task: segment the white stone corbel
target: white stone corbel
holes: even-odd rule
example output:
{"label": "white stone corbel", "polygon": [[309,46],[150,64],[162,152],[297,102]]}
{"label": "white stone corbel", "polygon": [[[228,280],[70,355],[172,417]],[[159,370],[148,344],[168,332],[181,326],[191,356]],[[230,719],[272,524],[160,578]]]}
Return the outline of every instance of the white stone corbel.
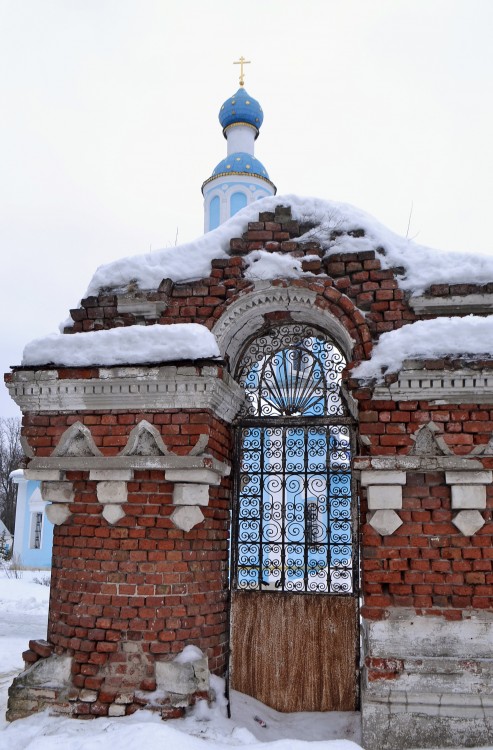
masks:
{"label": "white stone corbel", "polygon": [[51,504],[46,506],[46,515],[50,522],[54,525],[60,525],[67,521],[72,514],[67,504],[60,503]]}
{"label": "white stone corbel", "polygon": [[113,504],[105,504],[103,509],[102,514],[106,521],[111,525],[113,525],[126,516],[125,512],[120,504]]}
{"label": "white stone corbel", "polygon": [[[173,512],[171,519],[177,527],[187,532],[204,520],[204,516],[199,506],[206,507],[209,503],[209,492],[210,486],[219,486],[223,476],[230,474],[230,467],[225,464],[214,464],[211,457],[203,453],[208,441],[208,436],[201,434],[195,447],[189,454],[187,463],[165,469],[165,479],[174,483],[173,494],[173,504],[179,507]],[[195,460],[200,456],[204,460]]]}
{"label": "white stone corbel", "polygon": [[126,502],[128,497],[127,488],[127,483],[124,481],[99,481],[97,484],[97,494],[98,502],[102,504],[122,504]]}
{"label": "white stone corbel", "polygon": [[109,524],[113,525],[123,518],[126,514],[122,506],[128,499],[127,481],[133,478],[133,470],[90,470],[90,479],[97,481],[96,493],[97,493],[98,502],[103,505],[102,515]]}
{"label": "white stone corbel", "polygon": [[402,509],[402,487],[406,482],[406,472],[398,471],[361,471],[361,485],[367,487],[368,508],[370,512],[368,518],[368,522],[377,532],[383,536],[391,535],[401,526],[403,522],[396,511]]}
{"label": "white stone corbel", "polygon": [[188,532],[195,526],[201,523],[204,519],[204,515],[197,505],[189,506],[191,505],[184,505],[176,508],[176,509],[171,516],[171,519],[175,526],[183,531]]}
{"label": "white stone corbel", "polygon": [[486,509],[486,485],[491,483],[493,478],[493,472],[489,470],[476,471],[447,471],[445,475],[447,484],[451,486],[451,493],[452,509],[459,511],[452,521],[464,536],[472,536],[485,525],[485,521],[480,511]]}
{"label": "white stone corbel", "polygon": [[175,483],[173,491],[173,505],[190,505],[207,506],[209,503],[209,485],[207,484],[189,483]]}
{"label": "white stone corbel", "polygon": [[65,481],[41,481],[40,488],[41,497],[44,501],[54,503],[71,503],[74,499],[73,482]]}

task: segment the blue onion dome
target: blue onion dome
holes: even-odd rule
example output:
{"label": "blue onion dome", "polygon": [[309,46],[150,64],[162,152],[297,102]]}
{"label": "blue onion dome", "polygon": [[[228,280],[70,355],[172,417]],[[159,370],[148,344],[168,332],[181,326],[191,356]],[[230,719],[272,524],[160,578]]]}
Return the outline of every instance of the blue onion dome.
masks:
{"label": "blue onion dome", "polygon": [[212,177],[216,177],[220,175],[232,173],[249,174],[254,175],[269,180],[267,171],[261,162],[256,158],[250,154],[243,152],[236,152],[229,155],[218,164],[213,171]]}
{"label": "blue onion dome", "polygon": [[219,115],[219,120],[224,133],[229,126],[234,124],[245,123],[252,126],[258,131],[262,124],[263,120],[263,112],[261,107],[257,100],[249,96],[244,88],[239,88],[236,94],[226,100],[222,106]]}

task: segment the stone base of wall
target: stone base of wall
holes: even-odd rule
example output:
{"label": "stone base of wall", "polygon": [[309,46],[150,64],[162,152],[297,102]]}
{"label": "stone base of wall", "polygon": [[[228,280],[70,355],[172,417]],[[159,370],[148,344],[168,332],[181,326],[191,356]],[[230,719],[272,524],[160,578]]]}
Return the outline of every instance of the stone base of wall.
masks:
{"label": "stone base of wall", "polygon": [[465,611],[461,620],[449,620],[445,617],[417,615],[414,609],[390,609],[387,620],[373,621],[366,620],[363,624],[363,646],[364,656],[362,702],[363,744],[366,750],[404,750],[408,748],[465,747],[490,745],[493,734],[493,664],[491,657],[493,646],[493,615],[483,610]]}
{"label": "stone base of wall", "polygon": [[7,720],[12,721],[46,709],[57,715],[66,715],[75,718],[94,718],[100,716],[122,716],[131,714],[140,709],[145,709],[160,713],[163,719],[180,718],[185,715],[186,710],[200,700],[211,701],[210,678],[206,656],[182,664],[175,661],[156,662],[155,677],[143,680],[138,689],[104,683],[93,689],[74,687],[72,680],[72,657],[53,655],[37,661],[22,672],[13,682],[9,689]]}
{"label": "stone base of wall", "polygon": [[372,691],[368,694],[364,693],[362,697],[362,733],[365,750],[371,750],[420,748],[473,747],[490,746],[493,733],[493,696],[484,696],[456,693],[413,693],[390,690]]}

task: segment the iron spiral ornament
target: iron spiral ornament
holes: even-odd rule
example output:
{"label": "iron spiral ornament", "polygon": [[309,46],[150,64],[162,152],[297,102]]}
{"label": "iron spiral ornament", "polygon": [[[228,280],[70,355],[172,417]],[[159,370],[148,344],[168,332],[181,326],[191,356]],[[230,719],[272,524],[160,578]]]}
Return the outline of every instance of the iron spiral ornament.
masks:
{"label": "iron spiral ornament", "polygon": [[246,404],[238,425],[237,502],[235,517],[234,586],[239,589],[285,593],[354,594],[356,582],[353,571],[355,554],[351,467],[351,427],[341,389],[342,372],[346,364],[343,354],[328,336],[314,328],[298,324],[286,324],[272,328],[258,336],[245,347],[236,374],[246,393]]}

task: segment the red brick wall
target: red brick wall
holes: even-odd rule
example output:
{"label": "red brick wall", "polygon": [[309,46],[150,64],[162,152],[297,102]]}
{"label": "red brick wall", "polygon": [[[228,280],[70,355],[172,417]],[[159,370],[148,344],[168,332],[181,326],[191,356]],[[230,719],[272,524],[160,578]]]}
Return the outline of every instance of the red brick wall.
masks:
{"label": "red brick wall", "polygon": [[96,498],[96,484],[80,473],[69,473],[67,479],[72,480],[76,496],[69,521],[55,528],[53,552],[53,571],[48,638],[56,647],[56,652],[74,654],[74,684],[78,687],[96,687],[95,678],[122,641],[135,641],[141,643],[145,652],[158,657],[177,654],[189,642],[199,646],[209,657],[210,669],[224,672],[227,644],[227,573],[229,522],[229,487],[211,488],[209,507],[203,508],[205,521],[187,533],[176,528],[170,519],[172,511],[172,485],[165,481],[161,471],[139,471],[128,485],[128,500],[124,507],[126,515],[116,526],[109,526],[101,516],[102,508]]}
{"label": "red brick wall", "polygon": [[[130,432],[135,425],[144,419],[155,426],[169,450],[179,455],[186,455],[196,443],[200,435],[204,434],[209,437],[207,451],[220,460],[224,460],[229,457],[230,447],[230,427],[206,411],[196,410],[176,410],[160,411],[75,411],[69,414],[35,413],[27,413],[23,415],[22,433],[38,457],[50,456],[65,431],[73,423],[80,422],[89,428],[96,445],[105,456],[117,455],[127,443]],[[79,371],[71,371],[73,376],[80,378]]]}
{"label": "red brick wall", "polygon": [[[449,619],[461,619],[472,608],[493,610],[493,486],[487,486],[487,510],[482,513],[486,523],[474,536],[466,537],[452,524],[451,489],[446,483],[443,472],[409,473],[403,491],[403,510],[398,513],[404,524],[393,534],[383,538],[366,522],[366,494],[362,487],[361,506],[362,528],[362,579],[364,599],[363,616],[373,619],[382,619],[389,607],[414,607],[420,614],[441,615]],[[431,420],[443,430],[441,435],[454,454],[460,456],[468,455],[473,447],[488,443],[493,431],[493,407],[478,404],[438,405],[420,402],[371,401],[369,392],[360,389],[360,433],[367,436],[371,442],[368,452],[373,455],[407,454],[413,445],[411,435],[421,426]],[[493,457],[482,457],[484,469],[493,469]]]}
{"label": "red brick wall", "polygon": [[[74,687],[100,690],[99,702],[88,711],[109,704],[116,685],[152,690],[153,661],[179,652],[187,643],[194,643],[208,654],[211,671],[223,672],[226,663],[228,594],[227,567],[231,481],[226,477],[220,488],[211,488],[209,506],[202,509],[206,520],[186,533],[172,525],[172,487],[161,471],[138,471],[129,485],[125,517],[114,526],[107,524],[88,473],[68,473],[76,494],[69,520],[54,530],[53,579],[48,636],[57,652],[73,655]],[[486,525],[472,537],[464,537],[452,523],[450,492],[443,473],[410,473],[403,494],[402,526],[391,536],[382,537],[367,524],[365,490],[361,494],[363,616],[372,619],[384,618],[389,607],[411,607],[423,614],[458,619],[470,608],[493,608],[493,491],[488,486],[488,509],[484,514]],[[273,285],[308,288],[316,293],[315,307],[332,312],[355,340],[354,363],[369,356],[378,336],[417,319],[395,277],[402,269],[384,269],[373,251],[325,256],[318,243],[295,241],[307,228],[293,221],[276,222],[274,214],[263,214],[242,237],[231,241],[231,257],[213,261],[210,277],[191,284],[164,283],[158,291],[145,293],[149,300],[169,302],[160,318],[145,320],[146,324],[201,323],[211,329],[230,303],[254,287],[244,276],[244,256],[257,249],[294,254],[312,275],[294,281],[278,280]],[[50,456],[66,428],[78,420],[89,428],[96,444],[105,456],[117,455],[126,444],[131,430],[142,418],[155,425],[169,449],[180,455],[188,454],[201,434],[209,435],[208,451],[219,460],[231,462],[231,429],[206,410],[169,411],[75,411],[70,414],[31,413],[24,415],[23,432],[37,457]],[[479,404],[453,406],[414,402],[374,401],[370,390],[349,379],[349,385],[359,404],[359,433],[367,441],[361,451],[378,456],[410,453],[416,429],[432,420],[443,429],[444,440],[456,455],[467,455],[473,447],[487,443],[493,431],[493,408]],[[134,315],[117,313],[117,296],[105,293],[82,300],[81,307],[71,312],[75,324],[67,333],[131,325],[138,321]],[[58,368],[58,378],[97,378],[98,368]],[[467,294],[478,290],[470,284],[452,288],[433,287],[429,294]],[[372,664],[376,677],[397,672],[400,665]],[[266,314],[266,321],[289,320],[289,312]],[[124,644],[139,644],[139,658],[124,650]],[[493,458],[484,458],[484,468],[493,468]],[[354,237],[365,233],[355,228]]]}
{"label": "red brick wall", "polygon": [[[69,506],[73,514],[68,521],[54,529],[53,567],[48,638],[55,646],[56,653],[73,655],[74,685],[78,688],[111,688],[108,673],[135,689],[152,689],[153,659],[172,656],[192,642],[208,654],[210,670],[224,673],[228,646],[227,611],[230,480],[225,478],[220,487],[211,487],[209,505],[202,508],[205,521],[186,534],[171,522],[173,485],[166,481],[162,471],[136,471],[134,479],[128,483],[128,499],[124,507],[126,516],[113,527],[102,517],[103,506],[97,501],[96,482],[88,480],[88,472],[67,472],[67,479],[73,482],[75,501]],[[130,430],[143,418],[157,427],[169,449],[179,454],[187,454],[202,433],[210,435],[208,451],[220,460],[230,462],[231,442],[230,428],[208,412],[172,410],[168,412],[144,412],[77,413],[69,415],[30,414],[24,415],[24,432],[38,456],[51,454],[65,428],[79,420],[89,427],[96,443],[105,455],[114,455],[126,444]],[[136,642],[149,657],[148,674],[137,671],[129,678],[128,658],[121,653],[121,643]]]}

